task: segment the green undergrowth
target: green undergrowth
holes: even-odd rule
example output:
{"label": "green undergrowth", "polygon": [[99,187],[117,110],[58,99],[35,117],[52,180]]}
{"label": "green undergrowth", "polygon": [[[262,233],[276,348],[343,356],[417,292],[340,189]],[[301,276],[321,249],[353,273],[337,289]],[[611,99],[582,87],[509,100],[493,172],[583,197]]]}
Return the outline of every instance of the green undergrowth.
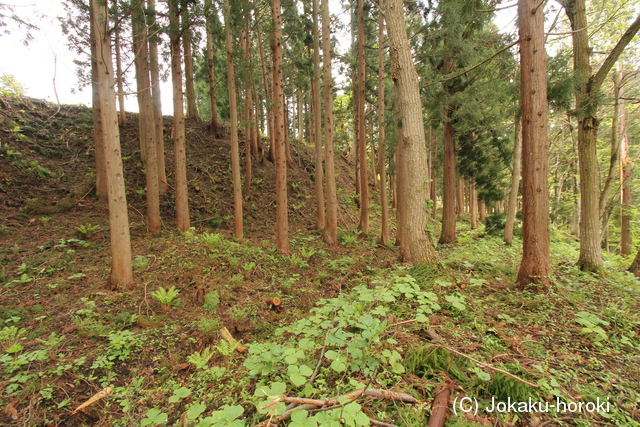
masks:
{"label": "green undergrowth", "polygon": [[[576,245],[568,238],[552,245],[553,285],[549,290],[518,290],[514,284],[519,262],[519,241],[506,247],[500,239],[474,230],[461,230],[457,244],[439,248],[439,264],[412,266],[396,264],[394,252],[354,233],[343,232],[343,244],[331,252],[323,245],[320,236],[301,232],[292,237],[293,253],[286,257],[275,252],[270,237],[235,242],[228,234],[214,230],[193,230],[185,234],[136,239],[133,251],[137,288],[110,292],[100,286],[109,270],[104,258],[106,225],[99,222],[83,240],[71,235],[42,243],[37,251],[23,252],[24,241],[7,250],[3,259],[0,319],[0,382],[3,425],[116,425],[252,426],[271,419],[290,426],[367,426],[371,419],[395,425],[426,426],[435,394],[444,387],[451,389],[449,426],[559,424],[587,426],[596,423],[625,426],[639,425],[633,411],[640,401],[640,326],[637,279],[623,271],[628,259],[606,255],[604,278],[575,269]],[[380,389],[414,396],[417,404],[378,398],[349,393],[364,389]],[[318,411],[306,406],[285,415],[292,397],[303,399],[336,399],[327,410]],[[224,326],[249,349],[243,354],[217,333]],[[74,414],[74,409],[102,390],[105,396]],[[511,402],[534,402],[536,406],[523,408],[506,406]],[[495,403],[506,411],[490,410]],[[479,409],[463,414],[473,404]],[[42,222],[54,227],[56,220]]]}

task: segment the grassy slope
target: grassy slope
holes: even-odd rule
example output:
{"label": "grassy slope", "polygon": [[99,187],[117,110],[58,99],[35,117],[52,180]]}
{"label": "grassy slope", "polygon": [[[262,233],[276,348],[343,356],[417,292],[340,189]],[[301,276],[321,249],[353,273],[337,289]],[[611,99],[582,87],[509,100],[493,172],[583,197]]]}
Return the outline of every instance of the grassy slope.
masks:
{"label": "grassy slope", "polygon": [[[90,110],[65,106],[52,118],[55,109],[37,100],[14,101],[5,99],[0,115],[2,145],[0,149],[0,329],[0,423],[4,425],[153,425],[230,425],[233,419],[251,426],[267,419],[269,411],[280,411],[284,403],[261,410],[266,394],[321,398],[336,396],[365,386],[409,393],[424,403],[413,405],[367,398],[316,414],[301,411],[292,417],[291,425],[310,425],[324,417],[323,426],[341,417],[348,426],[364,424],[364,416],[398,425],[425,426],[434,394],[445,385],[453,389],[452,398],[478,398],[482,410],[492,397],[544,401],[610,401],[610,413],[491,413],[481,410],[477,415],[451,415],[447,425],[638,425],[640,351],[637,280],[622,271],[626,260],[608,256],[605,278],[595,278],[575,270],[576,243],[561,233],[553,232],[554,288],[549,292],[518,291],[512,286],[519,261],[518,242],[512,248],[460,222],[461,237],[458,245],[439,248],[439,266],[412,268],[396,263],[393,248],[379,248],[373,235],[365,239],[353,232],[356,217],[349,179],[341,179],[343,246],[328,249],[313,230],[313,194],[311,148],[296,146],[290,196],[294,255],[284,258],[273,251],[273,165],[267,162],[255,168],[253,193],[246,204],[247,241],[234,243],[226,227],[231,212],[227,141],[209,139],[202,124],[189,127],[190,192],[195,231],[184,236],[172,231],[172,196],[163,198],[165,229],[160,237],[147,237],[141,214],[144,210],[143,177],[133,142],[137,125],[133,115],[122,133],[138,287],[114,293],[103,287],[109,272],[106,211],[88,191],[79,191],[92,161]],[[180,292],[167,313],[150,294],[160,287],[174,287]],[[248,355],[232,351],[217,335],[223,325],[250,348]],[[63,213],[37,213],[37,209],[63,201],[71,193],[72,209]],[[112,387],[110,395],[73,415],[73,409],[105,387]],[[459,353],[506,371],[539,387],[530,387],[484,365],[478,365]],[[77,226],[99,225],[92,236],[80,241]],[[226,409],[227,420],[212,422],[211,412]],[[265,301],[277,296],[283,303],[275,309]]]}

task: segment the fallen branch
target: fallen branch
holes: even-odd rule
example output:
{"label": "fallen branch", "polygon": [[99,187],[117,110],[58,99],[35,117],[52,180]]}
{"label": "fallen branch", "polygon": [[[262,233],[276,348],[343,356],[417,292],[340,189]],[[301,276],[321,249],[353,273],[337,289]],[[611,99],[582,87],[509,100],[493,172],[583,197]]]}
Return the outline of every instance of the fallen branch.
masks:
{"label": "fallen branch", "polygon": [[82,410],[101,399],[107,396],[111,393],[112,389],[111,387],[106,387],[103,389],[95,394],[85,402],[76,408],[72,413],[72,414],[76,414],[77,412]]}
{"label": "fallen branch", "polygon": [[532,383],[517,376],[509,372],[499,368],[497,368],[490,364],[483,362],[477,360],[471,357],[452,348],[439,344],[438,346],[446,350],[468,359],[474,362],[480,366],[486,368],[502,373],[512,378],[530,386],[535,388],[539,388],[539,385]]}
{"label": "fallen branch", "polygon": [[435,394],[432,406],[432,411],[428,423],[428,427],[443,427],[446,421],[450,404],[449,403],[452,387],[451,380],[448,379]]}

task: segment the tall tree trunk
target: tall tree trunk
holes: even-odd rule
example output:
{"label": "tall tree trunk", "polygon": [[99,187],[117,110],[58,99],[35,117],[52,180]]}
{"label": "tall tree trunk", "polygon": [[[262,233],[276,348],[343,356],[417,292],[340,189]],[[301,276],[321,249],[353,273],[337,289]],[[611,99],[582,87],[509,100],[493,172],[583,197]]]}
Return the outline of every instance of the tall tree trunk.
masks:
{"label": "tall tree trunk", "polygon": [[[401,125],[401,120],[396,120],[396,131],[398,142],[396,148],[396,179],[395,186],[396,190],[395,194],[396,210],[396,244],[399,248],[398,260],[402,262],[411,262],[411,253],[409,245],[408,225],[407,222],[408,176],[406,154],[406,147],[404,133],[404,126]],[[396,95],[396,100],[394,106],[397,115],[400,115],[398,105],[399,101],[398,92],[398,88],[394,83],[394,92]],[[391,26],[388,13],[386,14],[388,26]],[[391,56],[393,45],[390,40],[390,56]],[[386,0],[387,3],[394,0]],[[389,27],[389,39],[391,30]]]}
{"label": "tall tree trunk", "polygon": [[511,245],[512,244],[515,219],[517,211],[519,188],[521,171],[522,149],[522,130],[520,112],[518,112],[515,121],[514,144],[512,167],[512,171],[511,188],[509,198],[504,236],[504,240],[507,245]]}
{"label": "tall tree trunk", "polygon": [[[104,90],[101,85],[92,84],[92,115],[94,127],[94,141],[96,178],[96,194],[100,202],[105,203],[109,203],[109,187],[107,173],[104,134],[102,130],[102,125],[103,121],[101,107],[102,103],[100,97],[104,96],[102,91]],[[100,40],[95,37],[95,24],[91,20],[90,28],[92,67],[91,70],[92,82],[98,82],[98,67],[96,63],[97,54],[97,42]]]}
{"label": "tall tree trunk", "polygon": [[184,112],[184,103],[182,87],[181,47],[180,32],[179,0],[168,0],[169,8],[169,19],[170,25],[169,29],[171,50],[171,61],[173,96],[173,107],[174,113],[173,128],[174,150],[174,161],[176,196],[176,222],[178,229],[184,232],[188,231],[190,227],[188,196],[187,169],[186,168],[186,146]]}
{"label": "tall tree trunk", "polygon": [[139,127],[140,145],[146,147],[146,187],[147,215],[147,226],[150,233],[157,234],[161,231],[157,158],[156,130],[152,96],[151,92],[150,69],[146,19],[143,4],[139,4],[132,10],[132,35],[137,88],[137,97],[139,109]]}
{"label": "tall tree trunk", "polygon": [[324,109],[325,113],[324,126],[326,195],[326,222],[323,237],[325,242],[330,245],[337,245],[337,208],[338,208],[335,176],[334,143],[334,112],[333,89],[331,62],[330,18],[328,0],[322,0],[322,29],[323,63]]}
{"label": "tall tree trunk", "polygon": [[426,141],[422,116],[422,106],[418,78],[407,35],[402,0],[389,0],[386,15],[388,27],[392,68],[392,77],[398,88],[399,111],[403,130],[403,140],[405,145],[407,169],[407,225],[408,241],[413,265],[426,264],[434,264],[436,260],[436,252],[430,237],[426,230],[427,222],[427,214],[425,210],[425,205],[428,198],[428,191],[427,186],[429,175],[427,164]]}
{"label": "tall tree trunk", "polygon": [[147,6],[151,14],[151,19],[149,29],[150,34],[149,41],[149,50],[150,72],[152,91],[152,96],[156,137],[156,153],[158,176],[158,185],[160,194],[164,194],[168,187],[166,173],[166,166],[164,148],[164,139],[163,122],[161,98],[159,65],[157,34],[160,30],[156,20],[155,0],[147,0]]}
{"label": "tall tree trunk", "polygon": [[480,200],[478,201],[479,217],[480,221],[485,221],[486,219],[486,204],[484,200]]}
{"label": "tall tree trunk", "polygon": [[200,120],[197,105],[194,81],[194,69],[192,51],[191,22],[189,10],[187,2],[185,0],[182,4],[182,38],[184,53],[184,67],[185,83],[187,102],[187,111],[186,118]]}
{"label": "tall tree trunk", "polygon": [[219,128],[220,128],[217,111],[216,81],[215,70],[215,54],[213,42],[213,27],[214,23],[213,18],[215,11],[213,8],[212,0],[207,0],[205,3],[206,10],[205,14],[206,18],[206,44],[207,66],[209,81],[209,93],[211,114],[210,123],[210,130],[212,134],[216,138],[220,136]]}
{"label": "tall tree trunk", "polygon": [[621,144],[620,157],[621,179],[621,198],[622,202],[621,223],[621,255],[630,255],[632,243],[631,227],[632,213],[632,159],[629,155],[629,149],[624,96],[621,89],[620,110],[620,138]]}
{"label": "tall tree trunk", "polygon": [[457,189],[456,197],[457,209],[457,213],[459,217],[463,217],[465,213],[465,186],[464,177],[461,175],[457,177],[457,184],[456,191]]}
{"label": "tall tree trunk", "polygon": [[628,271],[629,271],[635,275],[635,276],[640,278],[640,248],[634,260],[628,269]]}
{"label": "tall tree trunk", "polygon": [[522,150],[523,204],[523,255],[518,274],[517,284],[522,288],[529,284],[534,283],[544,286],[549,284],[548,276],[551,272],[549,249],[548,221],[549,215],[548,174],[548,110],[546,72],[546,61],[544,43],[544,14],[542,6],[538,0],[519,0],[518,7],[521,65]]}
{"label": "tall tree trunk", "polygon": [[[444,133],[444,148],[443,201],[442,228],[439,243],[444,244],[455,242],[457,240],[456,233],[456,167],[455,144],[455,135],[452,122],[452,117],[451,105],[446,105],[445,110]],[[444,72],[446,74],[450,73],[453,69],[453,61],[450,59],[445,59]]]}
{"label": "tall tree trunk", "polygon": [[600,243],[599,176],[597,152],[597,130],[599,122],[596,116],[597,108],[597,95],[608,73],[626,47],[631,41],[640,28],[640,15],[636,18],[611,51],[594,76],[591,66],[585,0],[560,0],[571,23],[572,31],[574,62],[574,74],[580,83],[576,97],[576,113],[578,120],[578,144],[580,187],[580,253],[577,265],[584,271],[601,271],[603,262]]}
{"label": "tall tree trunk", "polygon": [[100,113],[96,129],[96,135],[99,131],[105,147],[105,162],[108,185],[108,193],[111,255],[111,268],[109,284],[112,289],[119,289],[133,284],[132,260],[127,206],[122,163],[117,113],[115,108],[116,100],[114,86],[111,43],[107,30],[108,24],[108,16],[106,4],[97,0],[90,0],[90,24],[92,28],[92,50],[95,54],[92,59],[92,67],[95,71],[93,84]]}
{"label": "tall tree trunk", "polygon": [[[116,80],[118,91],[117,95],[119,108],[118,115],[118,122],[120,126],[126,126],[126,118],[124,86],[124,80],[122,68],[121,42],[120,37],[120,29],[117,23],[114,27],[114,39],[116,63]],[[118,0],[114,0],[114,6],[117,11],[118,5]]]}
{"label": "tall tree trunk", "polygon": [[366,141],[365,110],[365,49],[364,40],[365,36],[364,31],[364,0],[358,0],[357,6],[358,20],[358,46],[357,95],[358,101],[357,105],[358,147],[358,151],[360,178],[360,222],[358,228],[366,236],[369,232],[369,200],[368,181],[367,164]]}
{"label": "tall tree trunk", "polygon": [[604,229],[605,223],[605,214],[610,203],[609,197],[615,180],[619,171],[620,165],[621,136],[620,119],[620,106],[622,93],[621,92],[621,74],[616,70],[612,76],[613,84],[613,98],[614,104],[611,131],[611,149],[609,166],[608,171],[599,200],[599,213]]}
{"label": "tall tree trunk", "polygon": [[[229,0],[224,0],[224,8],[226,55],[230,114],[230,137],[233,190],[234,212],[234,233],[235,239],[239,241],[243,239],[243,206],[242,189],[239,152],[238,131],[237,105],[236,96],[235,76],[233,58],[233,47],[231,23],[231,16]],[[246,157],[251,158],[247,149]]]}
{"label": "tall tree trunk", "polygon": [[316,230],[325,230],[325,208],[323,159],[324,160],[322,141],[322,119],[320,82],[321,78],[320,71],[320,49],[319,16],[320,13],[318,0],[313,0],[313,70],[311,86],[312,94],[313,139],[315,148],[315,173],[316,209]]}
{"label": "tall tree trunk", "polygon": [[430,195],[432,203],[432,208],[431,215],[434,220],[437,218],[437,172],[436,161],[437,157],[436,146],[436,132],[430,125],[429,130],[429,146],[430,168]]}
{"label": "tall tree trunk", "polygon": [[387,187],[386,160],[386,142],[385,119],[385,46],[384,19],[384,0],[379,0],[378,36],[378,129],[379,133],[380,185],[381,223],[381,241],[382,245],[389,245],[389,213]]}
{"label": "tall tree trunk", "polygon": [[274,131],[274,144],[276,183],[276,249],[280,254],[289,255],[290,251],[289,238],[287,187],[287,165],[285,133],[285,113],[282,62],[282,13],[280,0],[273,0],[272,13],[273,26],[272,41],[273,69]]}
{"label": "tall tree trunk", "polygon": [[[252,133],[251,112],[251,92],[250,81],[244,80],[242,90],[244,93],[244,97],[245,149],[245,170],[244,193],[244,198],[249,196],[252,177],[252,154],[251,144]],[[245,16],[244,28],[240,29],[240,43],[243,60],[244,71],[248,73],[250,67],[249,62],[248,29],[249,25],[247,16]],[[232,60],[229,56],[227,61]],[[229,55],[229,51],[226,53]]]}
{"label": "tall tree trunk", "polygon": [[472,181],[469,185],[469,203],[470,223],[471,229],[477,228],[477,200],[475,186]]}
{"label": "tall tree trunk", "polygon": [[267,102],[266,103],[267,115],[266,113],[267,131],[270,140],[269,151],[267,157],[269,161],[274,161],[274,146],[273,111],[273,103],[272,84],[269,83],[269,74],[267,71],[267,61],[262,41],[262,37],[259,24],[256,28],[258,47],[261,60],[261,71],[264,89]]}

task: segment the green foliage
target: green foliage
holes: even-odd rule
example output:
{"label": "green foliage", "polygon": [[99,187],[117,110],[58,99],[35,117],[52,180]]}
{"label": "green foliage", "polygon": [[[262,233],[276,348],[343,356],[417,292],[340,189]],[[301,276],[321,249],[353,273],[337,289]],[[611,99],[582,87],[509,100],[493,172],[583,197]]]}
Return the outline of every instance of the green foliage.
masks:
{"label": "green foliage", "polygon": [[151,294],[154,298],[159,303],[164,306],[171,306],[175,299],[179,294],[179,290],[173,286],[167,290],[163,287],[159,287],[156,291],[152,292]]}
{"label": "green foliage", "polygon": [[201,352],[195,351],[191,355],[187,357],[187,361],[192,364],[198,369],[203,369],[207,368],[207,365],[209,361],[214,354],[213,350],[209,346]]}
{"label": "green foliage", "polygon": [[93,234],[99,227],[98,225],[84,224],[77,227],[76,226],[76,230],[80,239],[85,240],[89,239]]}
{"label": "green foliage", "polygon": [[495,236],[503,236],[506,223],[506,215],[501,212],[494,212],[494,213],[486,217],[485,226],[485,230],[488,235]]}
{"label": "green foliage", "polygon": [[218,318],[210,318],[202,317],[198,322],[198,329],[203,335],[207,339],[211,340],[217,335],[220,328],[220,324]]}
{"label": "green foliage", "polygon": [[218,308],[220,304],[220,298],[218,290],[211,290],[205,295],[203,308],[208,312],[213,313],[217,312]]}
{"label": "green foliage", "polygon": [[0,95],[5,96],[16,96],[20,97],[26,95],[26,90],[24,86],[16,79],[16,77],[10,74],[3,74],[0,78]]}

